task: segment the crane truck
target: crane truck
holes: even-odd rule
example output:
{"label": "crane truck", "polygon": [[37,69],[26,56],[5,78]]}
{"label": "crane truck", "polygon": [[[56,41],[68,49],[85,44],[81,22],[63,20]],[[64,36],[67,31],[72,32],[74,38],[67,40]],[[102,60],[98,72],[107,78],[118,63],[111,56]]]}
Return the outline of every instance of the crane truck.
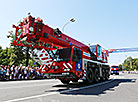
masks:
{"label": "crane truck", "polygon": [[[32,51],[30,54],[31,57],[41,65],[40,68],[40,72],[48,74],[51,78],[55,78],[60,80],[62,83],[67,84],[71,81],[73,82],[77,82],[78,80],[82,80],[86,83],[91,84],[94,82],[104,81],[109,79],[110,73],[109,75],[110,69],[110,68],[108,64],[107,63],[108,51],[103,51],[102,47],[98,44],[94,45],[86,45],[70,37],[66,34],[62,33],[63,32],[59,30],[59,28],[54,29],[43,23],[43,21],[40,17],[36,18],[29,15],[29,16],[25,18],[17,25],[13,25],[13,28],[15,28],[15,33],[13,41],[11,44],[14,46],[17,46],[28,47],[32,49]],[[92,36],[90,37],[94,39]]]}

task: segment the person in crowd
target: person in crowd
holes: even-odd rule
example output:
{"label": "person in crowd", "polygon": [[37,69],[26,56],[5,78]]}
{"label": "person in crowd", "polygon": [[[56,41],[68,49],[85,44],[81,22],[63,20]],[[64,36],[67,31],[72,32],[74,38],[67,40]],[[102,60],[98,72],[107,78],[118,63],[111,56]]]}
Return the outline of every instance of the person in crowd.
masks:
{"label": "person in crowd", "polygon": [[11,80],[14,79],[14,75],[15,69],[14,70],[15,66],[13,64],[11,68],[10,66],[10,78]]}
{"label": "person in crowd", "polygon": [[18,67],[18,79],[20,80],[22,77],[22,66]]}
{"label": "person in crowd", "polygon": [[2,67],[0,65],[0,79],[2,79],[3,73],[2,75],[3,70],[2,72]]}
{"label": "person in crowd", "polygon": [[2,80],[6,80],[6,67],[3,67],[3,73]]}
{"label": "person in crowd", "polygon": [[37,79],[44,78],[44,74],[40,73],[40,68],[38,67],[34,67],[28,66],[26,67],[21,65],[19,66],[11,65],[13,66],[5,65],[0,65],[0,80],[20,80],[24,79],[22,80],[29,79]]}
{"label": "person in crowd", "polygon": [[25,67],[24,70],[23,75],[23,79],[27,79],[27,67]]}
{"label": "person in crowd", "polygon": [[6,67],[6,80],[9,80],[10,78],[10,71],[9,67]]}

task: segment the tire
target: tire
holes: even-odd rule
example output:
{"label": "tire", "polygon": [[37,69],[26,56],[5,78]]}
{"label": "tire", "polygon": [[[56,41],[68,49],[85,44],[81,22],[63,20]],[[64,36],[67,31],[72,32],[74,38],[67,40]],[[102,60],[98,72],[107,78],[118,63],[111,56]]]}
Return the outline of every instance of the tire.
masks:
{"label": "tire", "polygon": [[59,80],[64,84],[69,84],[70,80]]}
{"label": "tire", "polygon": [[105,81],[106,79],[106,73],[105,69],[102,69],[102,74],[101,81]]}
{"label": "tire", "polygon": [[109,75],[110,77],[109,70],[108,71],[106,68],[105,73],[106,71],[105,80],[109,80]]}
{"label": "tire", "polygon": [[116,75],[119,75],[119,73],[116,73]]}
{"label": "tire", "polygon": [[98,69],[96,68],[94,72],[94,82],[96,82],[96,83],[100,81],[100,74]]}
{"label": "tire", "polygon": [[94,80],[94,74],[92,69],[90,67],[86,72],[86,82],[85,80],[86,84],[92,84]]}
{"label": "tire", "polygon": [[74,79],[74,80],[71,81],[73,82],[78,82],[78,79]]}

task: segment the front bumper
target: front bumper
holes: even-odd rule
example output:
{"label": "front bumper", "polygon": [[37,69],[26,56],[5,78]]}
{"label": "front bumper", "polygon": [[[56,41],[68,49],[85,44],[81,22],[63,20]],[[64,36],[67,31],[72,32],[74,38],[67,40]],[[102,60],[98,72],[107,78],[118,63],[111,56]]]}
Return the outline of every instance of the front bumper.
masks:
{"label": "front bumper", "polygon": [[51,73],[47,74],[49,75],[49,77],[58,79],[63,78],[70,79],[75,78],[79,78],[73,73],[69,72],[66,72],[62,73]]}

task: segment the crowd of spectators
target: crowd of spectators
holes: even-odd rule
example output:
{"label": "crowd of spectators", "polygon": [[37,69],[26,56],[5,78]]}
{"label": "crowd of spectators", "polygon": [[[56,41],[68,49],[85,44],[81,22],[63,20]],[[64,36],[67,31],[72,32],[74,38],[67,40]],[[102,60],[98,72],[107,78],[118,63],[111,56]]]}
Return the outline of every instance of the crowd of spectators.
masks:
{"label": "crowd of spectators", "polygon": [[39,67],[34,67],[26,66],[28,67],[23,66],[19,66],[11,65],[13,66],[5,65],[7,66],[1,65],[0,66],[0,80],[18,80],[33,79],[40,79],[45,78],[44,74],[39,72],[40,68],[39,70]]}

